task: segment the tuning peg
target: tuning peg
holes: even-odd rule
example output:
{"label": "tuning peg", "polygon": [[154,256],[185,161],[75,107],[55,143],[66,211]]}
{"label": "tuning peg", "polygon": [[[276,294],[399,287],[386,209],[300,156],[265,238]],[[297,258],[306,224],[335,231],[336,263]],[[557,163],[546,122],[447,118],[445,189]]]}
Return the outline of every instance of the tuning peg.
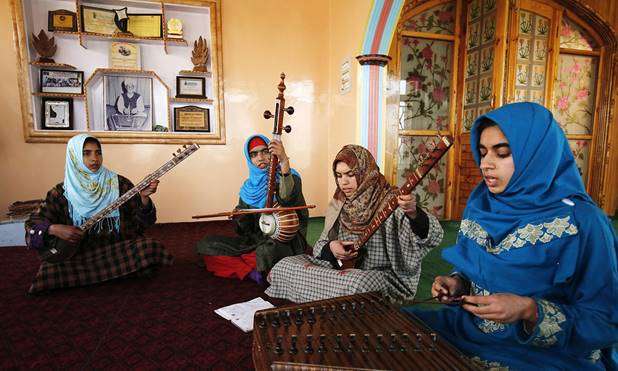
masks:
{"label": "tuning peg", "polygon": [[285,125],[287,126],[283,127],[283,129],[286,133],[290,133],[292,129],[290,125]]}
{"label": "tuning peg", "polygon": [[265,119],[269,119],[275,116],[268,110],[266,110],[265,112],[264,110],[263,116]]}
{"label": "tuning peg", "polygon": [[183,147],[185,150],[187,148],[187,144],[184,144]]}
{"label": "tuning peg", "polygon": [[285,108],[285,111],[290,115],[292,115],[295,111],[293,107],[292,106],[288,106],[290,107]]}
{"label": "tuning peg", "polygon": [[180,147],[179,150],[178,148],[176,152],[178,153],[182,152],[181,151]]}
{"label": "tuning peg", "polygon": [[174,152],[173,151],[172,155],[175,159],[176,157],[176,153]]}

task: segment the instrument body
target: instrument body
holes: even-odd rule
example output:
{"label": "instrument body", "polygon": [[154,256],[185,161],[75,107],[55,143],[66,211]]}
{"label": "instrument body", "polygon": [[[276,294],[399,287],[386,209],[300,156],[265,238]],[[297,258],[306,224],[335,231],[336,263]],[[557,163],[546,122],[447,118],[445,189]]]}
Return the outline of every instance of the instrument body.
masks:
{"label": "instrument body", "polygon": [[[179,163],[195,152],[199,148],[199,144],[193,144],[187,147],[185,144],[184,149],[179,149],[173,154],[173,158],[168,161],[158,169],[144,178],[141,182],[136,185],[78,227],[83,231],[86,232],[100,221],[104,219],[109,213],[118,208],[128,201],[137,194],[149,186],[151,182],[159,178],[173,168]],[[71,258],[76,253],[81,244],[74,244],[58,238],[55,244],[48,249],[38,251],[40,259],[49,263],[58,263]]]}
{"label": "instrument body", "polygon": [[[259,225],[262,232],[271,238],[284,243],[292,240],[300,228],[300,222],[296,211],[290,210],[284,210],[271,213],[262,213],[259,220]],[[284,113],[293,114],[294,110],[293,107],[285,107],[285,98],[283,93],[286,88],[284,81],[285,74],[280,74],[281,80],[278,86],[279,93],[276,99],[274,115],[269,111],[264,112],[265,119],[274,118],[273,133],[272,139],[280,140],[283,131],[290,132],[292,127],[288,126],[283,126]],[[277,184],[276,181],[276,175],[279,164],[279,160],[276,155],[272,154],[268,171],[268,183],[266,208],[278,207],[273,200],[276,193]]]}
{"label": "instrument body", "polygon": [[[408,195],[450,148],[454,142],[452,136],[442,136],[439,141],[432,150],[428,151],[423,158],[419,160],[420,164],[408,178],[405,184],[399,190],[394,197],[390,199],[384,209],[378,212],[367,228],[349,249],[354,251],[358,251],[380,227],[398,206],[398,196],[403,195]],[[338,260],[338,269],[350,269],[355,267],[357,258],[352,258],[345,260]]]}
{"label": "instrument body", "polygon": [[417,319],[400,312],[399,308],[387,301],[381,294],[373,292],[263,310],[256,312],[254,319],[254,328],[252,356],[256,370],[370,370],[473,370],[477,369],[461,352]]}

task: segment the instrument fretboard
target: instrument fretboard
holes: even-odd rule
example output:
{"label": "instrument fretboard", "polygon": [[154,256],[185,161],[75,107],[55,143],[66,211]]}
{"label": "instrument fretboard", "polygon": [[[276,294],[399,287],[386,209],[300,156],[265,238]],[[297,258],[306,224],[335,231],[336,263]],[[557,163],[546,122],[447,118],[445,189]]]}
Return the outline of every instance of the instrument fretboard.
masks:
{"label": "instrument fretboard", "polygon": [[378,230],[381,225],[392,213],[398,206],[398,196],[410,194],[416,186],[425,176],[433,166],[437,163],[453,144],[453,139],[449,136],[443,136],[434,149],[427,153],[427,156],[409,177],[406,182],[387,203],[385,207],[375,216],[370,224],[355,243],[352,249],[357,250],[365,244],[374,233]]}
{"label": "instrument fretboard", "polygon": [[155,171],[147,176],[140,182],[113,202],[100,211],[81,225],[78,227],[85,232],[95,225],[115,209],[120,207],[138,193],[148,187],[151,182],[159,178],[169,171],[193,153],[199,148],[199,144],[193,144],[190,146],[185,148],[182,152],[174,153],[173,158],[168,161]]}

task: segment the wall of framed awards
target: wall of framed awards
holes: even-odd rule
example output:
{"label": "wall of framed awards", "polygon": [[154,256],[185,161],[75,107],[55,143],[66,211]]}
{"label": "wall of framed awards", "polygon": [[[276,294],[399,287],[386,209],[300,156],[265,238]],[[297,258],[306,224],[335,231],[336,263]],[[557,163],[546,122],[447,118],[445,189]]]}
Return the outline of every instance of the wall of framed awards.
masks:
{"label": "wall of framed awards", "polygon": [[21,105],[25,140],[29,142],[64,142],[77,132],[91,132],[109,142],[180,143],[225,144],[225,134],[222,77],[220,0],[142,0],[138,1],[96,0],[85,2],[78,0],[14,0],[12,11],[17,30],[17,41]]}

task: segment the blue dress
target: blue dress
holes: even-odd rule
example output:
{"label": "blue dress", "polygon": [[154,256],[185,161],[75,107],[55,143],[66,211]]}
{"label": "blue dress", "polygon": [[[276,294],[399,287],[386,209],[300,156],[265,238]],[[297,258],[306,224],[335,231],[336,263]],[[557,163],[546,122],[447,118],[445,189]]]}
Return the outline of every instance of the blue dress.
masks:
{"label": "blue dress", "polygon": [[471,281],[470,295],[489,295],[499,293],[509,293],[533,298],[537,302],[538,320],[530,333],[526,332],[522,320],[506,324],[479,318],[457,306],[449,306],[439,310],[419,310],[413,307],[404,308],[405,312],[413,313],[483,367],[525,370],[534,368],[548,370],[617,369],[618,359],[614,346],[618,341],[618,240],[609,220],[586,193],[563,131],[544,107],[531,103],[518,103],[505,106],[477,119],[471,133],[471,143],[476,162],[480,164],[478,146],[478,125],[485,120],[496,122],[510,143],[515,169],[507,188],[501,194],[491,194],[483,182],[470,195],[461,225],[456,245],[444,250],[443,258],[453,264],[456,271]]}

